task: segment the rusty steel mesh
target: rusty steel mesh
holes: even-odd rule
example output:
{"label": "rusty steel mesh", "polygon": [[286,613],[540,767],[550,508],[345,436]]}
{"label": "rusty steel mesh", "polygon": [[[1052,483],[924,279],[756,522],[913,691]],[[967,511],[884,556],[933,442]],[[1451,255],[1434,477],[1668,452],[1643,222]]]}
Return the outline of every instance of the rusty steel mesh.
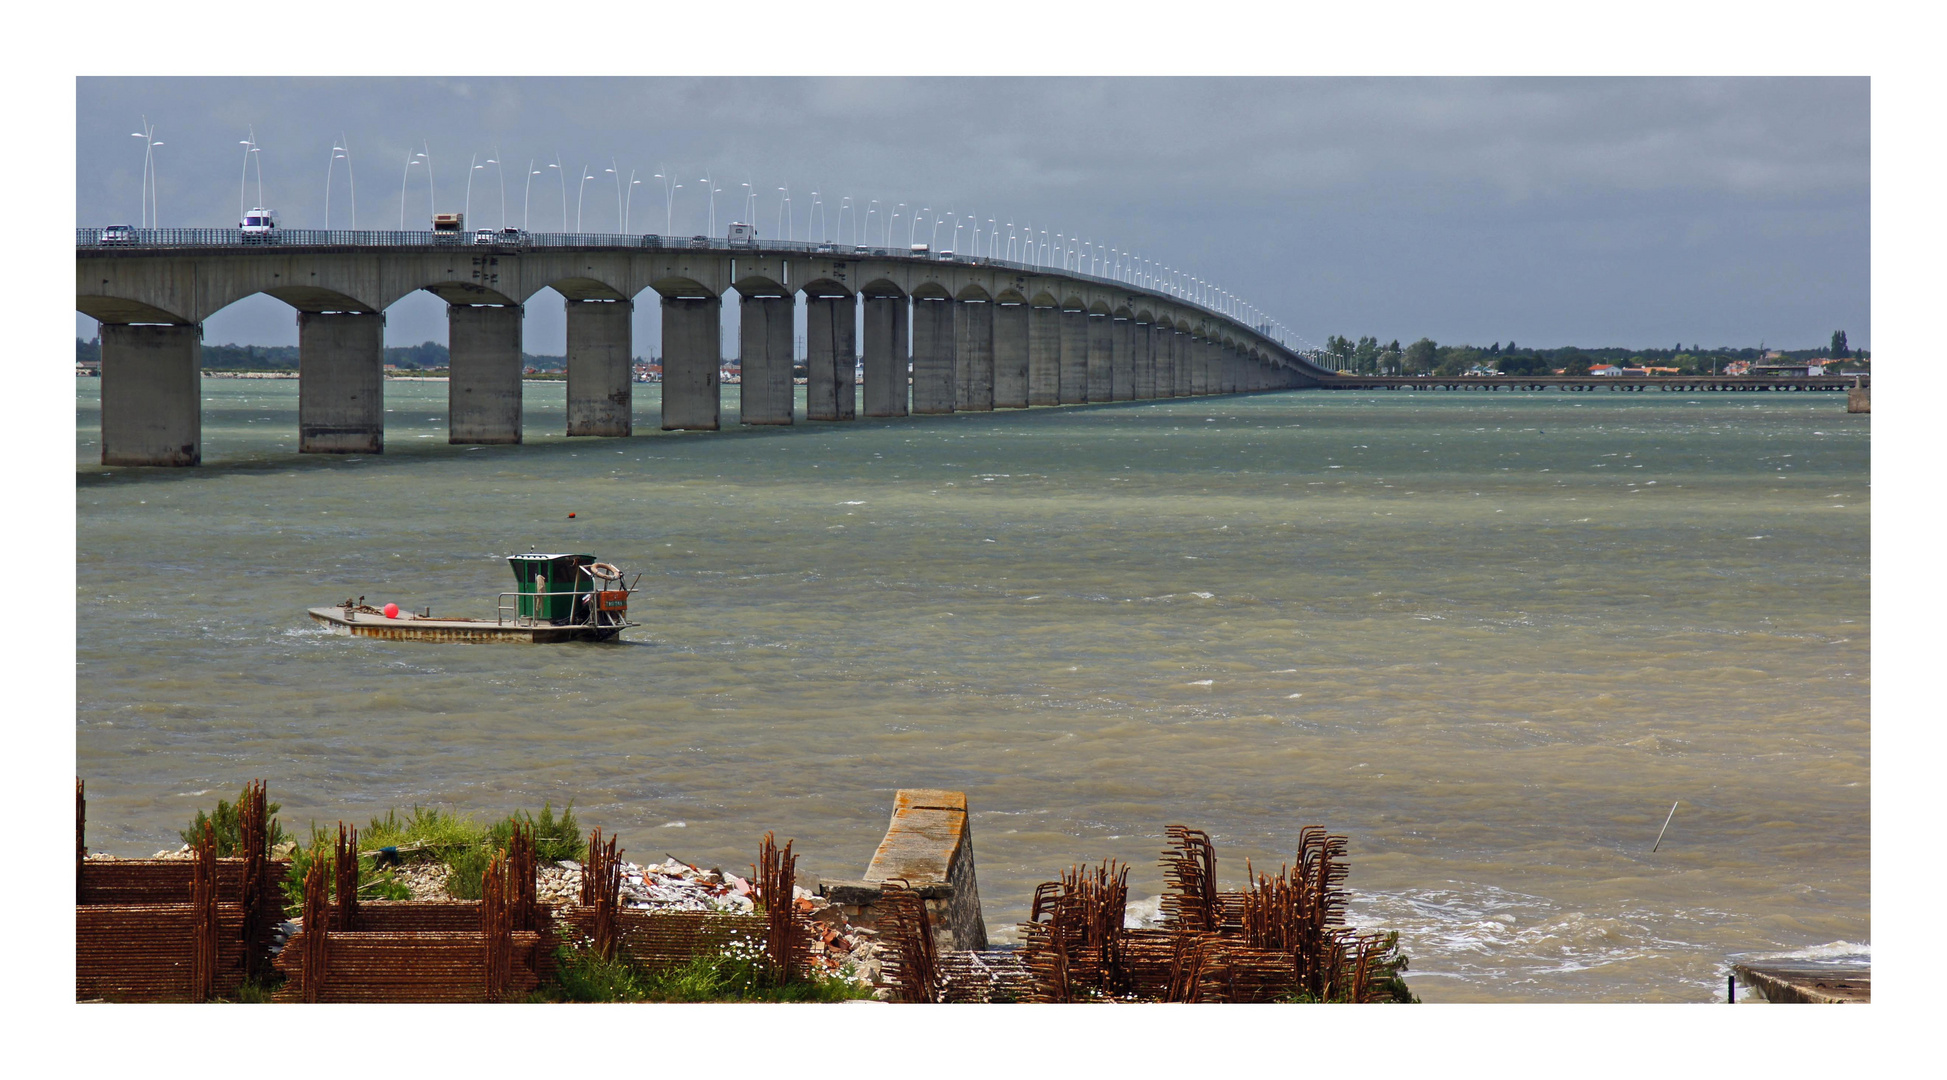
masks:
{"label": "rusty steel mesh", "polygon": [[882,963],[882,973],[892,992],[892,999],[901,1002],[935,1002],[941,999],[937,952],[929,913],[924,898],[903,879],[884,881],[878,902],[877,929],[888,952]]}
{"label": "rusty steel mesh", "polygon": [[1020,958],[1032,981],[1033,1001],[1134,1000],[1181,1002],[1238,1002],[1296,1000],[1363,1002],[1388,999],[1390,939],[1384,934],[1361,934],[1344,927],[1347,839],[1315,826],[1302,829],[1295,864],[1272,875],[1258,874],[1246,863],[1247,887],[1241,892],[1222,892],[1218,885],[1215,848],[1205,831],[1173,824],[1161,860],[1165,883],[1162,928],[1130,930],[1124,927],[1127,870],[1110,861],[1091,871],[1079,867],[1037,888],[1028,922],[1020,925]]}
{"label": "rusty steel mesh", "polygon": [[789,840],[781,850],[776,846],[773,832],[767,832],[761,841],[758,862],[752,867],[759,899],[764,905],[766,923],[765,946],[767,961],[773,975],[781,984],[802,977],[809,965],[809,934],[803,920],[798,917],[794,894],[796,858]]}

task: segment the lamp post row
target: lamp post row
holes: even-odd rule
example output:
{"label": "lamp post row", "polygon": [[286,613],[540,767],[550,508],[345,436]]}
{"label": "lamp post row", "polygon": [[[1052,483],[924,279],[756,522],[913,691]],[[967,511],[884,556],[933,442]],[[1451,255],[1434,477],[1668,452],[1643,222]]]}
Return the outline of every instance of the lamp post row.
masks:
{"label": "lamp post row", "polygon": [[[1048,230],[1009,222],[1004,259],[1025,261],[1046,265],[1057,258],[1063,270],[1101,274],[1145,288],[1155,288],[1265,329],[1282,342],[1286,327],[1221,287],[1133,253],[1057,232],[1050,243]],[[841,197],[836,234],[842,239],[846,212],[853,216],[853,242],[871,242],[872,215],[881,216],[887,247],[907,204],[898,202],[888,215],[879,199],[869,200],[862,218],[852,196]],[[140,220],[143,227],[159,227],[155,148],[164,145],[144,115],[141,130],[129,134],[144,141]],[[353,229],[357,227],[355,181],[349,140],[343,132],[330,149],[325,190],[325,228],[330,229],[330,207],[336,161],[346,160]],[[259,207],[263,206],[262,154],[252,126],[240,145],[245,148],[240,177],[239,218],[247,214],[248,180],[254,159]],[[470,217],[473,173],[493,165],[499,187],[501,228],[507,228],[506,186],[500,150],[496,143],[493,156],[482,162],[475,153],[469,160],[463,212]],[[423,166],[427,174],[429,206],[436,196],[429,142],[422,141],[422,150],[408,153],[402,172],[399,227],[403,231],[411,168]],[[632,168],[625,184],[617,158],[603,171],[615,177],[618,220],[624,233],[629,231],[634,187],[642,183]],[[960,231],[971,221],[973,256],[983,255],[979,215],[962,216],[948,211],[954,223],[950,241],[957,250]],[[673,233],[673,193],[683,187],[664,166],[653,175],[665,188],[665,233]],[[923,206],[908,217],[908,247],[915,245],[919,215],[932,215],[929,248],[937,247],[938,233],[946,219]],[[779,186],[779,231],[795,241],[795,218],[789,186]],[[816,215],[820,243],[829,238],[822,194],[814,190],[807,216],[808,238]],[[532,177],[545,175],[530,158],[524,181],[523,231],[531,224]],[[709,235],[715,235],[715,195],[722,192],[710,172],[704,177]],[[577,187],[575,231],[581,232],[586,182],[596,178],[584,164]],[[992,259],[999,242],[997,219],[988,218],[984,256]],[[558,152],[547,167],[560,173],[562,222],[567,220],[566,178]],[[744,217],[755,216],[756,187],[745,181]]]}

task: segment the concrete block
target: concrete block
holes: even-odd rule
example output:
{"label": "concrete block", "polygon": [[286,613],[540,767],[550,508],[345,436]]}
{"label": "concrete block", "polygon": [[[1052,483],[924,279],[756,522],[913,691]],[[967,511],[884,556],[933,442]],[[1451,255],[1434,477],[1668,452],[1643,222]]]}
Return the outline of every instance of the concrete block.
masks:
{"label": "concrete block", "polygon": [[379,313],[321,313],[300,311],[297,317],[299,332],[299,428],[301,453],[382,454],[384,428],[383,315]]}
{"label": "concrete block", "polygon": [[130,325],[102,323],[101,327],[101,407],[102,465],[191,466],[200,464],[200,325]]}
{"label": "concrete block", "polygon": [[864,875],[864,882],[881,884],[900,879],[926,896],[938,944],[943,949],[985,949],[986,937],[979,899],[965,793],[930,789],[902,789],[897,793],[891,822]]}

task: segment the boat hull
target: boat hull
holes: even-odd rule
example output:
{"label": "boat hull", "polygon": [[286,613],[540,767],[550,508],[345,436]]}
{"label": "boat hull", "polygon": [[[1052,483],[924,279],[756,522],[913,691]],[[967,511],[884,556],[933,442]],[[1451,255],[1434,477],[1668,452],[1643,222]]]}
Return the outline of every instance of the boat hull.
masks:
{"label": "boat hull", "polygon": [[333,633],[386,640],[467,643],[528,643],[597,642],[614,639],[628,625],[593,627],[582,625],[563,626],[550,624],[528,625],[489,622],[481,620],[416,618],[408,616],[392,619],[360,612],[347,613],[342,606],[308,608],[309,615]]}

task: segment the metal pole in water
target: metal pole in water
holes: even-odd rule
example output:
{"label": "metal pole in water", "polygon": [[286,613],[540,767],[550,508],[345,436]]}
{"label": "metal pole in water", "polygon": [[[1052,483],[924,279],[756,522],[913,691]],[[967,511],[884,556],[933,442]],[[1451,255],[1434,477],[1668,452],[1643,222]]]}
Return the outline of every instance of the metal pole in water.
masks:
{"label": "metal pole in water", "polygon": [[1727,976],[1727,1003],[1735,1003],[1736,999],[1736,978],[1734,973]]}
{"label": "metal pole in water", "polygon": [[1679,801],[1674,802],[1664,825],[1660,832],[1654,845],[1653,843],[1652,853],[1655,853],[1669,825],[1673,819]]}

